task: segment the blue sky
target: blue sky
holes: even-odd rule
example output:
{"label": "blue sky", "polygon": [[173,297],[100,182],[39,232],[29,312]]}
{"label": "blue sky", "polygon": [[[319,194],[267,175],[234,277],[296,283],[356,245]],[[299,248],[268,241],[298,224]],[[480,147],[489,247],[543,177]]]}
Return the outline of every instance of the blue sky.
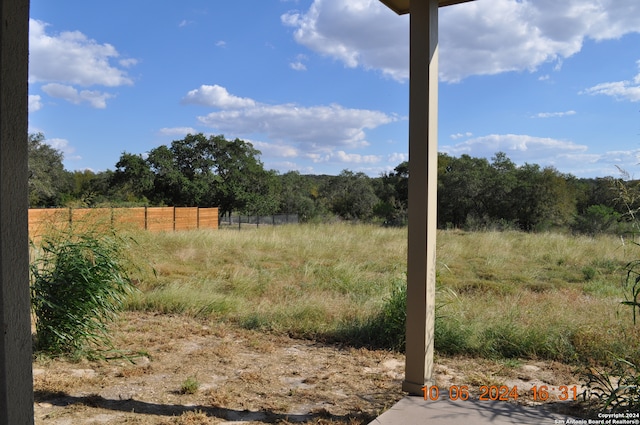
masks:
{"label": "blue sky", "polygon": [[[190,0],[186,1],[112,0],[108,2],[31,0],[30,44],[29,131],[45,133],[47,142],[64,153],[67,170],[113,170],[122,152],[141,154],[191,133],[220,134],[249,141],[260,150],[265,168],[286,172],[293,169],[305,174],[336,174],[345,169],[377,176],[408,159],[408,16],[397,16],[377,0]],[[640,177],[640,2],[636,0],[480,0],[440,9],[439,152],[489,158],[503,150],[516,164],[535,163],[580,177],[619,176],[616,165]]]}

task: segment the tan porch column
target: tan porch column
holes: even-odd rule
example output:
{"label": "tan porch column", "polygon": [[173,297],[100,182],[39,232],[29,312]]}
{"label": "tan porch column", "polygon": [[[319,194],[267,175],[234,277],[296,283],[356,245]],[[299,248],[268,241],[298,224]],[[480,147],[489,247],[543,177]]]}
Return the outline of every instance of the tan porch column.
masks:
{"label": "tan porch column", "polygon": [[33,425],[32,348],[30,322],[30,303],[28,269],[28,228],[27,175],[28,153],[27,142],[28,120],[28,38],[29,0],[0,0],[0,333],[0,425]]}
{"label": "tan porch column", "polygon": [[437,184],[438,90],[438,0],[427,0],[410,2],[410,102],[409,121],[408,257],[407,319],[406,340],[406,366],[403,390],[413,394],[422,394],[422,386],[432,384],[434,344],[435,294]]}

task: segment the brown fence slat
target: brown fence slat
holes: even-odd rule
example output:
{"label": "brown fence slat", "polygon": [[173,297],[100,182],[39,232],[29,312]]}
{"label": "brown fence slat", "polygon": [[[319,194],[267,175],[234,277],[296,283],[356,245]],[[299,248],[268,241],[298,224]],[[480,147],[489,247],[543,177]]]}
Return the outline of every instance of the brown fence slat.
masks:
{"label": "brown fence slat", "polygon": [[70,209],[66,208],[61,209],[29,209],[28,214],[29,237],[34,240],[51,231],[52,230],[62,230],[68,226],[70,222]]}
{"label": "brown fence slat", "polygon": [[218,208],[199,208],[199,228],[204,229],[218,229],[218,212],[219,214]]}
{"label": "brown fence slat", "polygon": [[145,211],[146,207],[135,207],[131,208],[113,208],[113,221],[114,225],[120,228],[130,229],[145,229],[145,219],[146,215]]}
{"label": "brown fence slat", "polygon": [[113,227],[124,229],[146,229],[150,231],[160,231],[191,230],[201,228],[218,229],[218,208],[180,207],[135,207],[133,208],[89,208],[71,209],[67,208],[49,209],[29,209],[29,234],[32,239],[38,238],[53,229],[63,230],[70,225],[76,228],[85,228],[93,230],[109,229]]}
{"label": "brown fence slat", "polygon": [[109,230],[112,226],[112,208],[83,208],[75,209],[75,208],[71,210],[71,225],[75,228],[96,231]]}
{"label": "brown fence slat", "polygon": [[174,231],[174,207],[148,207],[147,210],[147,230],[152,231]]}
{"label": "brown fence slat", "polygon": [[175,230],[192,230],[198,228],[198,207],[181,207],[179,208],[175,208]]}

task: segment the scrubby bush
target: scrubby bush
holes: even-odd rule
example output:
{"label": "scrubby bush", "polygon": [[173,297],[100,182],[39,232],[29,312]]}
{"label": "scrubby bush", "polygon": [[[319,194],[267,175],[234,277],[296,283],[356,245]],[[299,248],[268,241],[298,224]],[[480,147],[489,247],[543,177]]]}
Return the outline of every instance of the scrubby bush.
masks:
{"label": "scrubby bush", "polygon": [[56,354],[70,354],[90,350],[90,345],[111,347],[108,326],[122,307],[126,297],[134,288],[128,274],[128,263],[125,253],[126,241],[114,234],[100,234],[90,231],[75,233],[70,230],[62,232],[55,232],[43,238],[39,246],[33,245],[34,258],[30,265],[32,305],[36,320],[36,350]]}

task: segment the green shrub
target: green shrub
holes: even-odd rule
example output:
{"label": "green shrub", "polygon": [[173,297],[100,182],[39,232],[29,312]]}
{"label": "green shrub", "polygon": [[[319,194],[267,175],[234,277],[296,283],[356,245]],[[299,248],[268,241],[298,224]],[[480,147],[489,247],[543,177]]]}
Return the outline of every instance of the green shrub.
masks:
{"label": "green shrub", "polygon": [[88,349],[90,343],[111,347],[107,324],[112,321],[121,308],[126,297],[134,288],[128,276],[127,262],[125,254],[125,240],[113,234],[98,234],[88,231],[77,234],[67,231],[45,236],[39,247],[33,246],[35,258],[30,265],[31,281],[32,307],[36,318],[36,350],[47,352],[51,354],[71,354]]}
{"label": "green shrub", "polygon": [[621,218],[621,214],[617,212],[611,207],[604,205],[591,205],[580,215],[576,216],[573,224],[571,227],[574,232],[595,236],[595,235],[611,231],[615,224],[619,222]]}

